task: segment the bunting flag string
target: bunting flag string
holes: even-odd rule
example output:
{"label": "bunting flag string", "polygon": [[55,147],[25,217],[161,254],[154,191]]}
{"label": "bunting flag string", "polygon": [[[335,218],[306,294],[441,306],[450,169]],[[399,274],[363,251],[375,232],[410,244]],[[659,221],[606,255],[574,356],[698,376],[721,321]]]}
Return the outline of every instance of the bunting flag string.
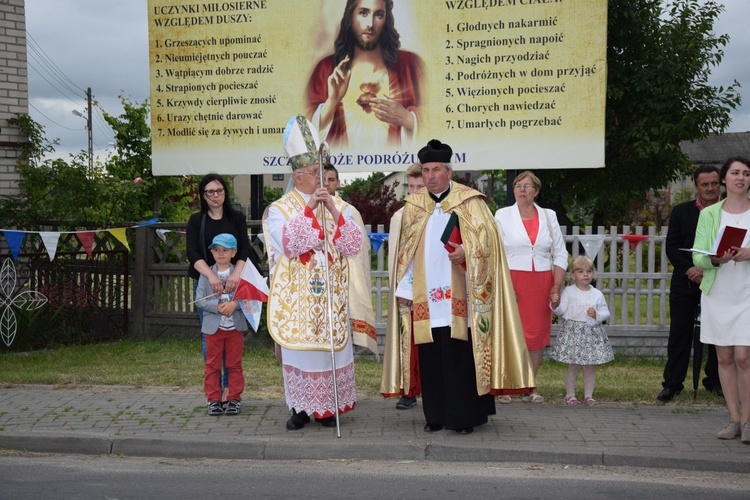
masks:
{"label": "bunting flag string", "polygon": [[80,232],[76,233],[76,236],[83,246],[90,259],[93,255],[93,244],[95,235],[95,231],[87,231],[85,232]]}
{"label": "bunting flag string", "polygon": [[39,232],[40,236],[44,244],[48,254],[50,261],[54,260],[56,253],[58,243],[61,233],[57,232]]}
{"label": "bunting flag string", "polygon": [[157,229],[156,232],[157,236],[163,241],[161,242],[167,243],[167,239],[166,234],[172,231],[161,229]]}
{"label": "bunting flag string", "polygon": [[4,233],[6,239],[10,250],[15,262],[17,260],[25,236],[25,232],[19,231],[6,230]]}
{"label": "bunting flag string", "polygon": [[[100,232],[108,232],[130,252],[130,247],[125,233],[129,229],[153,225],[159,222],[157,218],[153,218],[135,225],[127,227],[94,230],[76,231],[24,231],[4,229],[0,229],[0,233],[4,235],[14,260],[17,261],[26,234],[39,234],[49,257],[50,261],[54,260],[59,242],[62,234],[72,234],[79,240],[90,259],[93,254],[93,248],[95,235]],[[166,233],[175,232],[181,234],[186,234],[185,230],[175,230],[157,229],[156,234],[163,242],[167,243]],[[256,235],[263,241],[263,234]]]}
{"label": "bunting flag string", "polygon": [[648,239],[648,235],[624,234],[620,236],[624,240],[629,242],[630,250],[633,252],[642,241],[646,241]]}
{"label": "bunting flag string", "polygon": [[589,259],[593,262],[598,254],[603,244],[606,235],[602,234],[597,234],[595,235],[576,235],[576,237],[583,247],[586,255]]}
{"label": "bunting flag string", "polygon": [[130,250],[129,244],[126,236],[126,228],[117,228],[113,229],[109,229],[108,232],[120,242],[129,252]]}
{"label": "bunting flag string", "polygon": [[[27,234],[39,234],[49,257],[50,261],[54,260],[59,242],[62,234],[72,234],[79,240],[90,259],[93,254],[94,239],[96,234],[100,232],[108,232],[122,244],[129,252],[130,250],[126,235],[126,230],[133,228],[153,225],[159,222],[157,218],[153,218],[133,226],[118,228],[78,231],[28,231],[20,230],[0,229],[0,233],[2,233],[6,240],[14,261],[17,261],[24,239]],[[164,234],[170,230],[158,230],[157,232],[162,240],[166,241]],[[186,231],[178,231],[184,234]]]}
{"label": "bunting flag string", "polygon": [[382,233],[372,232],[368,234],[374,253],[378,253],[381,246],[388,238],[389,234],[387,233]]}

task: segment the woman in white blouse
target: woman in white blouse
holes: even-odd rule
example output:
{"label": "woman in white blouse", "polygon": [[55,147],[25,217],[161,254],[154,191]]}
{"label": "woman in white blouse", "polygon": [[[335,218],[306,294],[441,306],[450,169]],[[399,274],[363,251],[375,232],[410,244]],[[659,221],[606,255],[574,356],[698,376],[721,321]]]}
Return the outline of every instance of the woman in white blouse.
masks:
{"label": "woman in white blouse", "polygon": [[[530,171],[525,171],[516,177],[513,190],[516,203],[512,206],[500,209],[494,214],[505,251],[517,300],[525,337],[535,377],[541,361],[543,349],[550,343],[551,315],[550,304],[557,308],[568,262],[568,255],[561,230],[554,210],[540,208],[535,202],[541,186],[540,180]],[[545,400],[535,390],[526,399],[533,403],[541,403]],[[505,404],[511,401],[509,396],[501,396],[498,401]]]}

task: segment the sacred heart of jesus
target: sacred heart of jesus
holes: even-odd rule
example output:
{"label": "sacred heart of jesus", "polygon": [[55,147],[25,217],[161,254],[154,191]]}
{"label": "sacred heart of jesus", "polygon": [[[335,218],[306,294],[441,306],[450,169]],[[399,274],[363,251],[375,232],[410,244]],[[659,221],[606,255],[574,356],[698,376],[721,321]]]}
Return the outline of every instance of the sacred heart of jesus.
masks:
{"label": "sacred heart of jesus", "polygon": [[362,83],[360,86],[360,90],[364,93],[356,100],[357,104],[361,106],[363,110],[367,113],[373,112],[370,106],[370,102],[372,98],[376,98],[378,93],[381,89],[381,85],[377,81],[372,83]]}

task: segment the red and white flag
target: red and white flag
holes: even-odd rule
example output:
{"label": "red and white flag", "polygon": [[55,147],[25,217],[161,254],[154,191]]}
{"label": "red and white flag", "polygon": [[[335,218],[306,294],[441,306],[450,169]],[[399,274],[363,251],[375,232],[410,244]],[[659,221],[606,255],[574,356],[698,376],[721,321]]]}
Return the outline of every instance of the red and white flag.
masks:
{"label": "red and white flag", "polygon": [[248,259],[245,264],[241,278],[233,296],[233,300],[239,301],[241,308],[252,328],[257,332],[262,309],[262,303],[268,301],[269,288],[266,279],[259,272],[253,263]]}

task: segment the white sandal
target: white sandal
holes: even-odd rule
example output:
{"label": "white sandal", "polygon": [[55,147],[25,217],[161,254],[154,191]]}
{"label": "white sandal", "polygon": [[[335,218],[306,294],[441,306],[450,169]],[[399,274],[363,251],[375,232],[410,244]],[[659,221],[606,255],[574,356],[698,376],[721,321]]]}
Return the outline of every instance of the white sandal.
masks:
{"label": "white sandal", "polygon": [[535,392],[523,397],[523,401],[529,402],[533,404],[540,404],[544,402],[544,398],[540,395]]}

